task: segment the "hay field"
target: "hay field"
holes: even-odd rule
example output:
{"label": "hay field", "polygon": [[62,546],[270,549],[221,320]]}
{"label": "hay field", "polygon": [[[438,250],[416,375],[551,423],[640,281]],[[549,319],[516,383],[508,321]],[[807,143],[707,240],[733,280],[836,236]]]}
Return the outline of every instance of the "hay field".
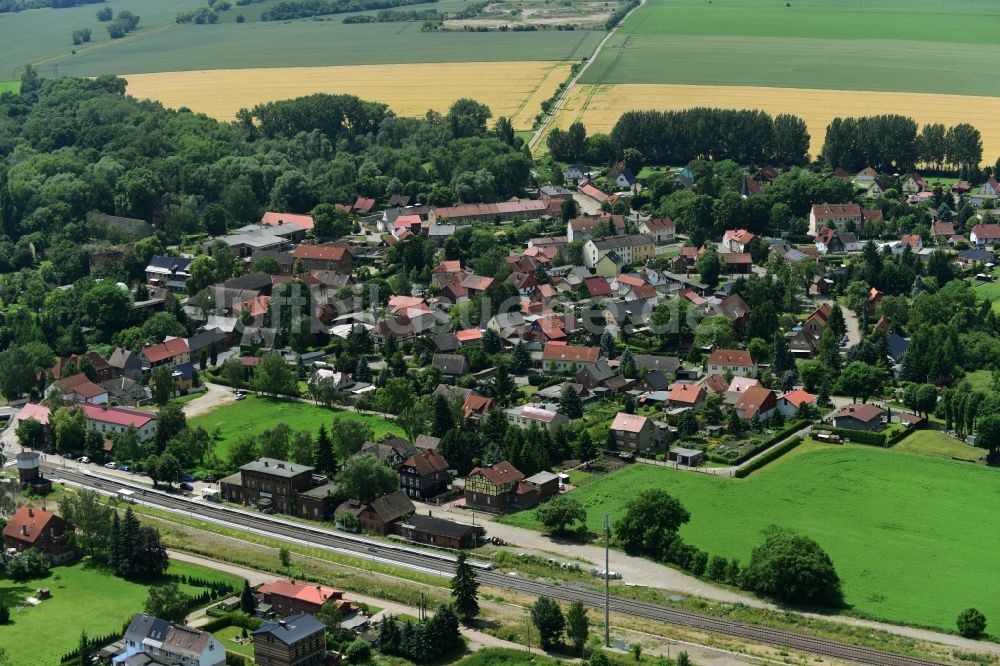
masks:
{"label": "hay field", "polygon": [[578,84],[552,124],[564,129],[577,120],[582,120],[590,133],[608,133],[623,112],[634,110],[674,110],[700,106],[727,108],[757,108],[773,114],[790,113],[802,117],[807,123],[812,139],[810,152],[814,156],[821,150],[826,126],[835,116],[858,116],[893,113],[911,116],[920,124],[938,122],[950,125],[967,121],[982,132],[984,160],[991,164],[1000,153],[1000,98],[992,97],[911,93],[727,86],[654,84]]}
{"label": "hay field", "polygon": [[486,62],[271,68],[189,71],[126,75],[129,95],[158,100],[170,108],[186,107],[221,120],[232,120],[239,109],[264,102],[287,99],[319,92],[353,94],[365,99],[386,103],[399,115],[420,116],[430,109],[444,112],[458,98],[469,97],[489,105],[495,118],[505,116],[512,119],[515,129],[530,129],[543,101],[552,95],[559,84],[567,78],[571,64],[565,62],[522,61],[518,62]]}

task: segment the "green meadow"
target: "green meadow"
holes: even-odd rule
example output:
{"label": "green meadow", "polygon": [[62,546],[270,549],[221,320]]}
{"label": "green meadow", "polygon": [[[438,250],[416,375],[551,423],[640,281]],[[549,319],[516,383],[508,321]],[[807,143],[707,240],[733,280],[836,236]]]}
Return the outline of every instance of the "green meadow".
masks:
{"label": "green meadow", "polygon": [[[710,553],[747,561],[751,551],[762,539],[762,531],[772,524],[792,529],[816,539],[831,556],[844,583],[846,599],[856,614],[889,621],[953,630],[956,614],[968,606],[978,607],[990,618],[1000,618],[1000,580],[991,574],[1000,567],[1000,517],[994,509],[1000,499],[1000,470],[931,456],[943,454],[940,441],[913,442],[920,454],[858,446],[828,446],[806,442],[790,455],[741,481],[637,464],[590,483],[570,493],[587,507],[589,529],[599,532],[605,511],[614,519],[622,517],[626,500],[644,488],[662,488],[679,498],[691,514],[691,521],[680,530],[685,539]],[[532,512],[519,513],[504,520],[517,525],[539,528]]]}
{"label": "green meadow", "polygon": [[[11,623],[0,629],[0,644],[7,652],[13,666],[35,666],[39,664],[58,664],[62,656],[76,647],[82,630],[93,636],[117,632],[130,620],[133,613],[142,611],[148,592],[147,585],[128,581],[111,575],[103,568],[85,560],[71,566],[54,567],[48,578],[18,582],[0,576],[0,599],[11,607]],[[178,576],[185,575],[228,582],[239,590],[243,581],[234,576],[187,563],[172,561],[167,574]],[[29,596],[42,587],[50,589],[52,598],[34,607],[16,608]],[[202,588],[181,585],[182,590],[191,594],[203,592]]]}
{"label": "green meadow", "polygon": [[287,424],[293,431],[308,430],[315,435],[321,425],[325,425],[329,432],[334,416],[365,422],[371,427],[377,440],[386,434],[402,435],[402,428],[380,416],[340,410],[332,410],[308,403],[293,401],[273,401],[257,396],[249,396],[244,400],[230,403],[188,420],[191,427],[202,427],[212,434],[218,429],[219,438],[215,451],[223,460],[227,459],[231,443],[244,434],[258,434],[281,423]]}

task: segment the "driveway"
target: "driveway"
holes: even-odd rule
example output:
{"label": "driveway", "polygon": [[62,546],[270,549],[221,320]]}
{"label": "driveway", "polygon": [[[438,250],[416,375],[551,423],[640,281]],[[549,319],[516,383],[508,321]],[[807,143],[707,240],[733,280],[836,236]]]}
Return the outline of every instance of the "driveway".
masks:
{"label": "driveway", "polygon": [[222,385],[211,383],[204,383],[206,391],[198,397],[184,404],[183,409],[185,415],[188,419],[205,413],[220,406],[231,403],[235,401],[235,396],[233,390],[229,387]]}

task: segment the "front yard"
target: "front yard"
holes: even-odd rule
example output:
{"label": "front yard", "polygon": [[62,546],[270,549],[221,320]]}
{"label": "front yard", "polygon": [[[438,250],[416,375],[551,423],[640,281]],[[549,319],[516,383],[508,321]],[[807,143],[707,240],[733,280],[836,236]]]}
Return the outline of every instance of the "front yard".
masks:
{"label": "front yard", "polygon": [[[92,637],[121,631],[124,623],[130,620],[133,613],[142,611],[148,592],[147,585],[118,578],[88,559],[73,565],[55,567],[47,578],[18,583],[6,577],[0,579],[0,599],[11,608],[11,623],[0,628],[1,644],[6,650],[13,666],[34,666],[38,664],[58,664],[62,656],[76,648],[83,630]],[[239,590],[243,580],[230,575],[183,562],[171,562],[168,576],[191,576],[204,579],[225,581]],[[36,606],[25,605],[25,598],[35,595],[39,588],[49,588],[52,597]],[[188,594],[201,593],[204,589],[182,584],[180,588]]]}

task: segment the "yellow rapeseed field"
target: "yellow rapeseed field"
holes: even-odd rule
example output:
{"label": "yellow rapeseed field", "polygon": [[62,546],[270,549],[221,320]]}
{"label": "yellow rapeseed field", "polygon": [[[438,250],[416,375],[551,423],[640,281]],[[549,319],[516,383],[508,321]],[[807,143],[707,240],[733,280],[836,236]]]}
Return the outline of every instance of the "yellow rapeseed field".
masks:
{"label": "yellow rapeseed field", "polygon": [[221,120],[232,120],[239,109],[264,102],[291,98],[320,92],[353,94],[365,99],[387,103],[398,115],[419,116],[432,109],[443,112],[457,99],[467,97],[488,104],[495,118],[502,116],[510,117],[516,130],[530,129],[543,101],[552,95],[559,84],[568,77],[570,63],[545,61],[522,61],[306,67],[230,69],[169,72],[127,75],[128,93],[136,97],[155,99],[172,108],[186,107]]}
{"label": "yellow rapeseed field", "polygon": [[990,163],[1000,154],[1000,98],[989,97],[934,94],[729,86],[654,84],[588,84],[576,86],[552,125],[565,128],[577,120],[582,120],[590,133],[609,132],[622,113],[631,110],[673,110],[700,106],[726,108],[757,108],[773,114],[786,113],[798,115],[807,123],[812,140],[811,152],[814,156],[821,150],[826,127],[834,117],[897,113],[910,116],[920,124],[941,122],[948,126],[967,121],[982,132],[984,159]]}

